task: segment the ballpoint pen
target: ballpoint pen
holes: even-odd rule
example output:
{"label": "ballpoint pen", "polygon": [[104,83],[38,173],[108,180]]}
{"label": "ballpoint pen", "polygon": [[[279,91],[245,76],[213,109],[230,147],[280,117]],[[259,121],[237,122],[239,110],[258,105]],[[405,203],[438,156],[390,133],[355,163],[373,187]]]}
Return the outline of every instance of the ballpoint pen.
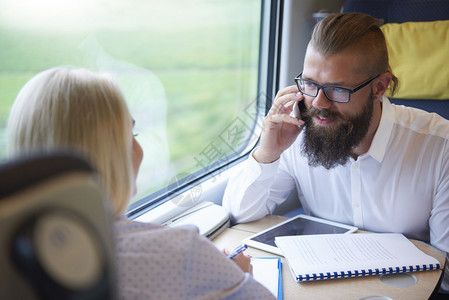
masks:
{"label": "ballpoint pen", "polygon": [[242,244],[240,245],[231,252],[228,256],[228,258],[232,259],[236,257],[239,254],[246,250],[249,247],[245,244]]}

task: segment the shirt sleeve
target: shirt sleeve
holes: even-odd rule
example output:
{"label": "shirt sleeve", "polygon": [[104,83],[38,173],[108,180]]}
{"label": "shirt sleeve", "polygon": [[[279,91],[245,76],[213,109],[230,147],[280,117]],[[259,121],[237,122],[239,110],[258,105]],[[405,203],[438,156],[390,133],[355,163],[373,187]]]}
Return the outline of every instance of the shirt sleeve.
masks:
{"label": "shirt sleeve", "polygon": [[442,159],[440,166],[440,174],[436,189],[436,194],[433,203],[433,207],[429,221],[430,231],[430,243],[434,246],[446,253],[446,262],[444,270],[443,281],[439,290],[445,293],[449,293],[449,268],[448,264],[449,250],[449,142],[446,140],[445,148],[443,152]]}
{"label": "shirt sleeve", "polygon": [[294,187],[294,180],[282,167],[285,163],[285,159],[282,155],[281,158],[273,163],[265,164],[258,163],[253,157],[253,151],[245,162],[235,170],[228,182],[223,198],[223,205],[229,212],[233,222],[240,223],[253,221],[261,218],[271,213],[277,205],[283,202]]}
{"label": "shirt sleeve", "polygon": [[447,253],[449,253],[449,143],[447,139],[445,144],[445,148],[442,155],[442,159],[439,165],[440,169],[438,181],[435,188],[436,189],[429,223],[430,229],[430,243],[434,246]]}

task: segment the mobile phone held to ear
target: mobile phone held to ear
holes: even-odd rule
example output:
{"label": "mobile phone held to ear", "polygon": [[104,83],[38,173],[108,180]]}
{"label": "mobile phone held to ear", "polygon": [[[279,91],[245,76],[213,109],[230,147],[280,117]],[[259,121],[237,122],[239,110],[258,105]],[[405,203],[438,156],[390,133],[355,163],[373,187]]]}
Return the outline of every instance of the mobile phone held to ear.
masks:
{"label": "mobile phone held to ear", "polygon": [[296,118],[301,119],[302,119],[302,112],[303,114],[306,110],[306,108],[303,100],[294,104],[293,109],[293,113]]}

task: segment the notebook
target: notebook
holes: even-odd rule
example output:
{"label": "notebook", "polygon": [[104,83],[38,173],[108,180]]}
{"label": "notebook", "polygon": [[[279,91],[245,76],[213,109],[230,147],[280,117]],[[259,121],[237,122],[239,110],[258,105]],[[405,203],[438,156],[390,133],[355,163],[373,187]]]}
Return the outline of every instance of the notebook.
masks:
{"label": "notebook", "polygon": [[253,267],[253,278],[266,287],[273,295],[279,299],[283,299],[282,278],[282,263],[280,257],[259,257],[251,259],[251,263]]}
{"label": "notebook", "polygon": [[366,234],[331,234],[275,237],[275,243],[281,249],[296,281],[306,281],[363,276],[432,270],[441,269],[440,263],[434,258],[426,254],[420,250],[402,234],[388,233],[383,234],[370,233]]}

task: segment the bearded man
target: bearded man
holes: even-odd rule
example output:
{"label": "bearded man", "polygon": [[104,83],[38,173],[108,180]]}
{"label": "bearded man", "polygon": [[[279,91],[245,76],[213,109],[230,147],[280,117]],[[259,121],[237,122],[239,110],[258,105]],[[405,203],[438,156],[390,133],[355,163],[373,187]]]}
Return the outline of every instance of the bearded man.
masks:
{"label": "bearded man", "polygon": [[[410,238],[426,241],[444,252],[449,253],[449,122],[440,116],[412,108],[392,104],[384,94],[389,88],[393,94],[398,82],[389,66],[388,55],[385,38],[380,28],[382,21],[360,13],[339,13],[325,18],[316,25],[306,51],[303,70],[295,79],[297,85],[286,87],[278,92],[271,108],[265,119],[259,145],[244,164],[229,180],[223,199],[223,206],[228,209],[235,224],[259,219],[272,212],[277,205],[283,202],[295,187],[305,213],[321,218],[356,226],[360,229],[376,232],[399,232]],[[301,120],[290,114],[297,103],[305,107]]]}

